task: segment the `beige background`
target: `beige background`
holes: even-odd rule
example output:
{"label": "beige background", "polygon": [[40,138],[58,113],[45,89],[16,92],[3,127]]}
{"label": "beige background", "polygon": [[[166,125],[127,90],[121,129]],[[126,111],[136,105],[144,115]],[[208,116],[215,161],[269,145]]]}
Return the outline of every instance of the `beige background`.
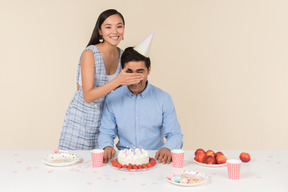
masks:
{"label": "beige background", "polygon": [[105,9],[114,8],[121,12],[126,20],[125,40],[119,44],[121,48],[137,44],[154,30],[155,34],[151,50],[152,70],[149,79],[155,85],[170,93],[173,99],[184,136],[184,149],[194,149],[200,147],[207,149],[238,149],[242,150],[263,149],[288,149],[288,25],[288,0],[180,0],[176,1],[152,0],[141,1],[129,0],[100,0],[52,0],[48,1],[18,0],[7,1],[0,0],[0,84],[1,88],[0,103],[0,149],[5,150],[14,149],[21,150],[56,149],[65,113],[76,88],[76,74],[78,61],[80,54],[88,42],[98,16]]}

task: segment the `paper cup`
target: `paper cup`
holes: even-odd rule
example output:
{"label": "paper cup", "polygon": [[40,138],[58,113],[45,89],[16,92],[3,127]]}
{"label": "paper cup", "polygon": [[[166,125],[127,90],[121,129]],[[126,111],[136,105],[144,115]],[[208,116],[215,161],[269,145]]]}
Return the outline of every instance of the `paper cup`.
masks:
{"label": "paper cup", "polygon": [[228,178],[234,180],[238,180],[240,177],[240,171],[241,165],[241,161],[236,159],[229,159],[231,160],[227,160],[228,176]]}
{"label": "paper cup", "polygon": [[174,149],[176,150],[172,150],[172,159],[173,167],[176,168],[181,168],[183,167],[184,155],[184,150],[178,149]]}
{"label": "paper cup", "polygon": [[100,149],[95,149],[91,151],[92,158],[92,162],[93,168],[102,167],[103,164],[103,160],[104,150]]}

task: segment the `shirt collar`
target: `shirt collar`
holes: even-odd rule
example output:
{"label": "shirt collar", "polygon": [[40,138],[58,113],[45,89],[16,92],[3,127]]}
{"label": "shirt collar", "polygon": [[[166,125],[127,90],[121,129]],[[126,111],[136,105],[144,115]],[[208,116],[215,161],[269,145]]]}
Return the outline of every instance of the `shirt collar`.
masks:
{"label": "shirt collar", "polygon": [[[148,95],[151,88],[151,85],[147,79],[147,85],[143,92],[142,92],[139,94],[137,95],[141,95],[139,96],[144,97]],[[127,85],[126,87],[126,94],[130,97],[132,97],[136,94],[133,94],[129,89]]]}

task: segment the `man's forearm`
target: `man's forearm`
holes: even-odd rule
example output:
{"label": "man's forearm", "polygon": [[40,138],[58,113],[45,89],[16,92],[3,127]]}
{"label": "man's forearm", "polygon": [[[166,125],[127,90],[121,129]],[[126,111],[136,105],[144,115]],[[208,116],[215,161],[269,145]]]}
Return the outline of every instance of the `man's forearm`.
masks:
{"label": "man's forearm", "polygon": [[169,149],[170,151],[174,149],[178,149],[182,148],[183,144],[183,134],[181,133],[177,133],[179,134],[172,134],[168,136],[166,142],[163,147],[165,147]]}

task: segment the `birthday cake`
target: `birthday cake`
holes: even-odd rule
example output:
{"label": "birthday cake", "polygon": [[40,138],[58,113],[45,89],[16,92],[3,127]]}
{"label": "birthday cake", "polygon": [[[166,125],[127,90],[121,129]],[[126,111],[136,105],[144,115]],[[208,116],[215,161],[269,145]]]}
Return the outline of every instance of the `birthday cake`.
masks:
{"label": "birthday cake", "polygon": [[127,165],[131,164],[132,165],[141,165],[149,163],[149,158],[148,151],[145,150],[141,148],[134,148],[132,149],[125,149],[120,151],[118,155],[118,162],[123,165]]}

